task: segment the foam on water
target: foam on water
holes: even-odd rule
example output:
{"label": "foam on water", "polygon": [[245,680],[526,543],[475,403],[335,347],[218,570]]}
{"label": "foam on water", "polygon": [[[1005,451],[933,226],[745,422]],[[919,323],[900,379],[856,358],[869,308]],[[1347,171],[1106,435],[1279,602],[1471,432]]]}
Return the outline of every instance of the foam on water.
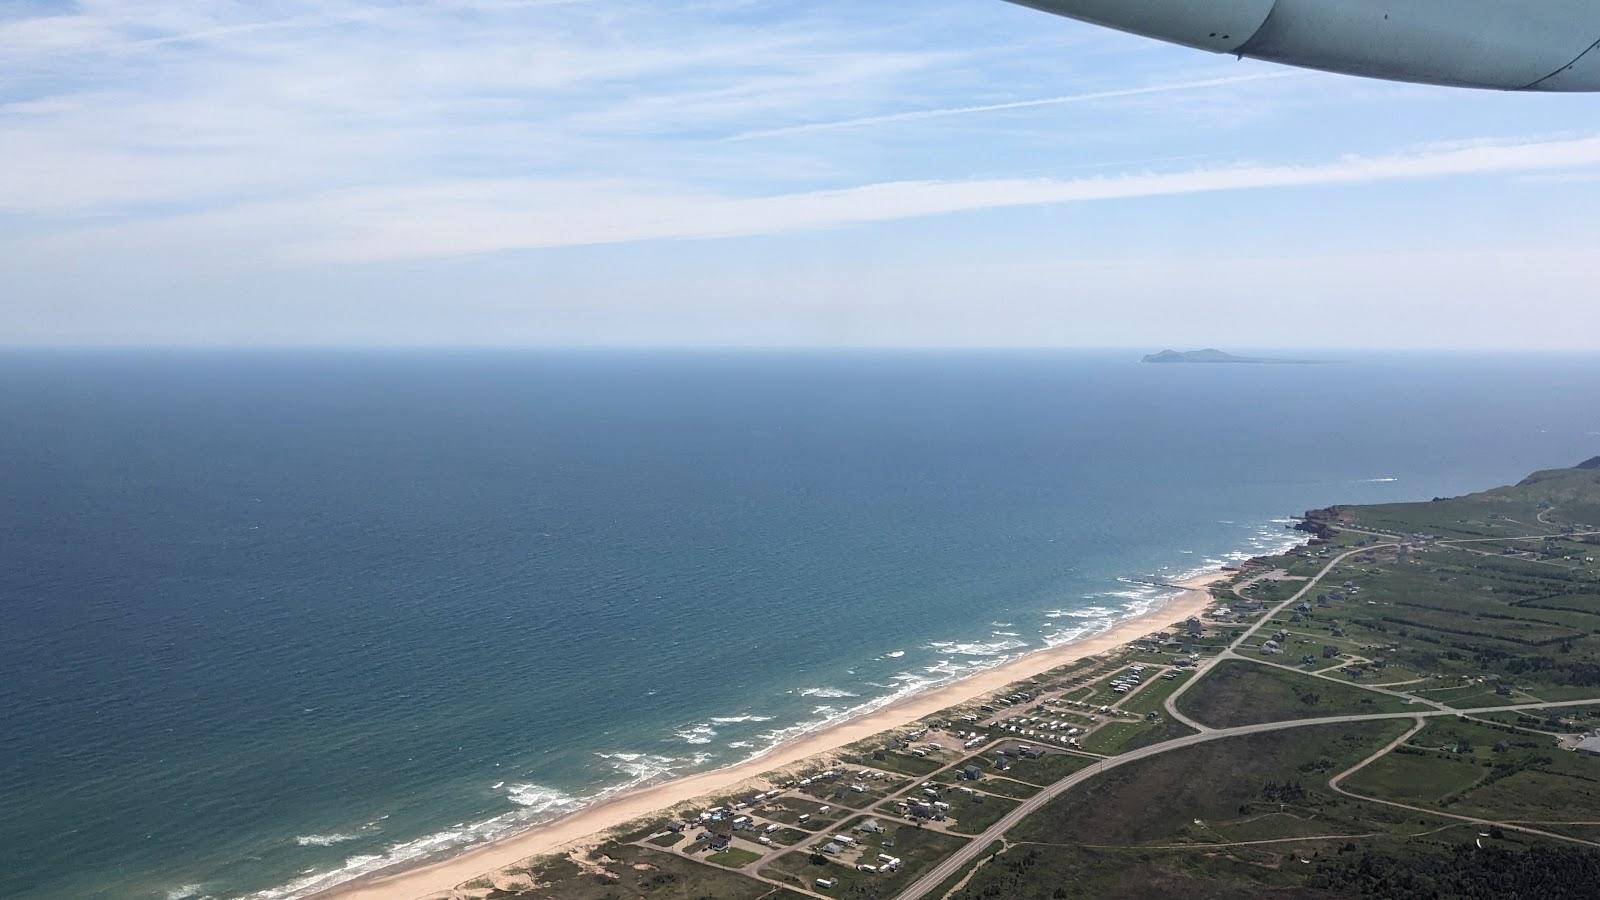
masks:
{"label": "foam on water", "polygon": [[717,730],[709,723],[699,723],[675,732],[675,737],[685,743],[693,745],[701,745],[710,743],[718,734]]}
{"label": "foam on water", "polygon": [[809,688],[803,689],[799,692],[801,696],[828,699],[836,699],[858,697],[858,693],[833,687],[822,687],[820,688]]}
{"label": "foam on water", "polygon": [[935,641],[928,644],[929,649],[958,656],[981,657],[996,657],[1021,648],[1028,647],[1027,643],[1019,640],[1008,639],[996,641]]}
{"label": "foam on water", "polygon": [[304,846],[326,847],[359,839],[363,836],[358,833],[332,833],[328,834],[318,834],[298,836],[294,839],[297,845]]}

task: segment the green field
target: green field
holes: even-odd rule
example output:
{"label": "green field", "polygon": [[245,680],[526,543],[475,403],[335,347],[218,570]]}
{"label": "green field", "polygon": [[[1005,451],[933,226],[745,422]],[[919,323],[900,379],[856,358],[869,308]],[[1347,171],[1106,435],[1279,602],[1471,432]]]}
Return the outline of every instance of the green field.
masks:
{"label": "green field", "polygon": [[[1308,727],[1216,741],[1163,754],[1118,767],[1055,799],[1010,832],[1014,839],[1052,844],[1127,845],[1175,842],[1215,842],[1210,825],[1251,818],[1288,801],[1335,832],[1348,827],[1344,801],[1325,787],[1327,779],[1406,731],[1410,723],[1399,721]],[[1305,792],[1270,790],[1269,785],[1296,785]]]}
{"label": "green field", "polygon": [[948,826],[948,830],[961,835],[973,835],[981,833],[1018,805],[1017,801],[990,796],[979,795],[972,798],[960,791],[945,792],[944,801],[950,804],[949,816],[953,823]]}
{"label": "green field", "polygon": [[942,773],[933,780],[945,784],[960,784],[997,796],[1016,799],[1024,799],[1037,793],[1041,788],[1037,785],[1030,784],[994,774],[992,767],[988,767],[980,757],[974,757],[968,761],[980,766],[984,774],[979,781],[965,781],[957,777],[958,770],[953,770]]}
{"label": "green field", "polygon": [[[903,860],[902,868],[896,873],[865,873],[838,859],[796,851],[788,853],[760,868],[761,875],[811,890],[815,878],[822,877],[838,880],[838,887],[829,892],[830,896],[858,898],[869,900],[892,897],[922,873],[966,842],[964,838],[897,823],[884,822],[888,829],[881,835],[856,834],[863,860],[877,861],[878,853],[886,852]],[[848,831],[860,819],[854,819],[837,831]]]}
{"label": "green field", "polygon": [[1117,722],[1108,724],[1091,733],[1082,743],[1084,750],[1093,753],[1112,755],[1194,733],[1192,729],[1176,721],[1161,717],[1154,721]]}
{"label": "green field", "polygon": [[[1095,758],[1069,753],[1048,753],[1040,758],[1031,760],[1012,757],[1011,766],[1002,774],[1006,778],[1039,786],[1045,786],[1053,783],[1068,775],[1096,762]],[[982,782],[975,787],[983,787]]]}
{"label": "green field", "polygon": [[1402,700],[1342,684],[1244,660],[1229,660],[1218,665],[1205,679],[1179,698],[1178,708],[1193,719],[1213,727],[1228,727],[1276,721],[1341,715],[1400,712],[1415,708]]}

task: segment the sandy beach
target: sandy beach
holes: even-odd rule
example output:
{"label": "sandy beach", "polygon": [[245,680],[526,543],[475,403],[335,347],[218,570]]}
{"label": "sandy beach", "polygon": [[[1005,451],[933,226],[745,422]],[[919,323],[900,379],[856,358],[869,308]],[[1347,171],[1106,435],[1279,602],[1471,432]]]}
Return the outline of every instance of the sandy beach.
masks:
{"label": "sandy beach", "polygon": [[780,745],[757,758],[715,770],[651,785],[608,799],[567,816],[430,864],[357,880],[317,895],[344,900],[411,900],[445,894],[459,884],[530,857],[551,853],[586,841],[607,830],[702,796],[726,792],[746,781],[914,721],[1050,669],[1105,652],[1199,613],[1212,601],[1206,587],[1229,576],[1216,571],[1182,582],[1187,590],[1151,613],[1124,621],[1102,633],[1066,645],[1038,650],[1019,658],[829,726]]}

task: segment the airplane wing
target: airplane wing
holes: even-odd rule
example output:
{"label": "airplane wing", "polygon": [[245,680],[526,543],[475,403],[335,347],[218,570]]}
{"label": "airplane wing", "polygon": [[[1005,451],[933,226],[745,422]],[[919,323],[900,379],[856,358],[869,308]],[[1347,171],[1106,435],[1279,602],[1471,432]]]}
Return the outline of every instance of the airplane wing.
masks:
{"label": "airplane wing", "polygon": [[1009,0],[1025,6],[1190,47],[1314,69],[1390,80],[1462,87],[1525,91],[1600,92],[1600,0]]}

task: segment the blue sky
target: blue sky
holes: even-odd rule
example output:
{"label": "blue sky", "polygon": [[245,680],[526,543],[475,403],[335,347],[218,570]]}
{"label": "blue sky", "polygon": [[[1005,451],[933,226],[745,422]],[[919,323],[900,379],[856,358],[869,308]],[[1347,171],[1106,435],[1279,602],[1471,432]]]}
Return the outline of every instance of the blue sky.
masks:
{"label": "blue sky", "polygon": [[1594,272],[1600,253],[1600,96],[1493,94],[1383,83],[1218,57],[1090,27],[995,0],[831,2],[568,0],[246,3],[143,0],[49,3],[12,0],[0,15],[0,344],[722,345],[1408,347],[1600,350]]}

